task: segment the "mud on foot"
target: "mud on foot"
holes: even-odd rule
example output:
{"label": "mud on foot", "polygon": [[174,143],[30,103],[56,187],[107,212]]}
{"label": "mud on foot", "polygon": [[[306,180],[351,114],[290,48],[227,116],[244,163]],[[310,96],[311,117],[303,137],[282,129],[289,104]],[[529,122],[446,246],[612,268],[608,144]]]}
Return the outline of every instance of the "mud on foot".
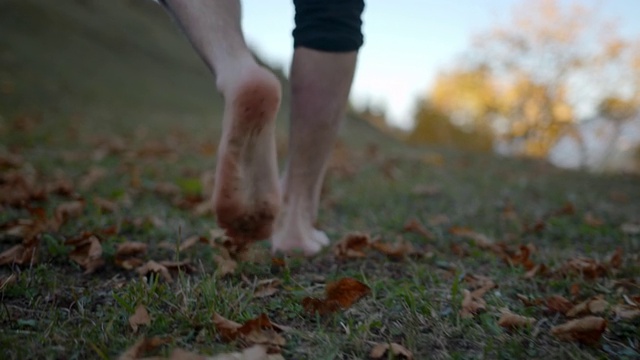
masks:
{"label": "mud on foot", "polygon": [[268,238],[273,230],[273,223],[279,210],[281,198],[278,181],[275,139],[275,118],[279,107],[281,94],[279,81],[269,72],[262,67],[246,72],[236,88],[225,92],[225,110],[222,136],[218,151],[214,197],[216,215],[219,226],[226,230],[227,235],[240,241],[249,242]]}

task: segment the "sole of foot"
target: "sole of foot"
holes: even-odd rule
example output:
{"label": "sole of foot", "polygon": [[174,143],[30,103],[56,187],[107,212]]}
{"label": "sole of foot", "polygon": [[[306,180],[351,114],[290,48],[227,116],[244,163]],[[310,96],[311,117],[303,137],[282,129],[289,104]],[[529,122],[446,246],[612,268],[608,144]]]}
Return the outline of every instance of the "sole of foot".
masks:
{"label": "sole of foot", "polygon": [[218,150],[218,161],[215,180],[214,203],[218,225],[225,230],[227,235],[239,241],[249,242],[267,239],[273,231],[273,224],[280,208],[281,198],[279,186],[275,139],[275,119],[280,105],[281,93],[280,83],[276,77],[264,68],[256,67],[243,73],[235,88],[225,91],[225,111],[223,121],[223,131]]}

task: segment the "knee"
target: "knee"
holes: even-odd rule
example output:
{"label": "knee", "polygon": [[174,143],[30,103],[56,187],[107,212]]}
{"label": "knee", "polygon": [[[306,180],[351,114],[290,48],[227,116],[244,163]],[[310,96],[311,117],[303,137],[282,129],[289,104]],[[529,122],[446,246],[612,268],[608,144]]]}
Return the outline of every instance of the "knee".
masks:
{"label": "knee", "polygon": [[362,22],[361,17],[364,7],[364,0],[294,0],[296,12],[295,19],[296,26],[293,32],[294,42],[294,47],[305,47],[320,51],[335,52],[348,52],[357,50],[363,45]]}

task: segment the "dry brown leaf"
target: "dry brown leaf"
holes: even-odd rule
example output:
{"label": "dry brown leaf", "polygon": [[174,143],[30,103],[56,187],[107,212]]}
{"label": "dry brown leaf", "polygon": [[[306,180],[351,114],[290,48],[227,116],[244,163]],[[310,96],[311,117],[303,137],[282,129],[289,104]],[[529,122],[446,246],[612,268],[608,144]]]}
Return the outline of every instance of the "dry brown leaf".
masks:
{"label": "dry brown leaf", "polygon": [[145,254],[148,248],[148,244],[140,242],[126,242],[118,244],[115,255],[117,257],[121,257],[134,256],[138,255]]}
{"label": "dry brown leaf", "polygon": [[108,173],[106,169],[101,167],[92,167],[85,175],[81,177],[79,181],[78,186],[80,190],[85,191],[89,189],[95,185],[99,181],[105,177]]}
{"label": "dry brown leaf", "polygon": [[410,242],[407,241],[400,237],[396,242],[392,244],[379,241],[374,241],[371,245],[372,248],[376,250],[390,258],[396,260],[400,260],[406,257],[414,255],[418,253]]}
{"label": "dry brown leaf", "polygon": [[519,315],[512,313],[509,309],[504,309],[500,318],[498,322],[498,325],[505,328],[512,329],[530,326],[537,321],[536,319]]}
{"label": "dry brown leaf", "polygon": [[490,290],[497,287],[497,284],[490,278],[486,276],[480,275],[466,274],[463,280],[468,283],[471,288],[474,289],[471,293],[472,297],[477,299],[482,297]]}
{"label": "dry brown leaf", "polygon": [[159,338],[161,337],[146,338],[142,337],[133,345],[117,358],[120,360],[136,360],[141,358],[145,353],[154,349],[160,346],[168,343],[173,340],[169,337]]}
{"label": "dry brown leaf", "polygon": [[373,359],[389,359],[385,354],[390,351],[392,355],[392,358],[405,359],[410,360],[414,359],[412,352],[411,352],[403,346],[399,344],[395,343],[377,343],[370,352],[369,357]]}
{"label": "dry brown leaf", "polygon": [[470,291],[464,288],[463,293],[463,298],[460,313],[461,318],[472,318],[473,316],[486,309],[486,302],[482,298],[478,298],[474,297]]}
{"label": "dry brown leaf", "polygon": [[317,312],[321,315],[332,313],[342,309],[347,309],[360,299],[370,293],[370,288],[366,285],[353,278],[343,278],[335,282],[327,284],[325,291],[325,299],[319,299],[307,297],[302,300],[302,304],[306,311],[312,314]]}
{"label": "dry brown leaf", "polygon": [[198,243],[203,243],[208,244],[208,240],[205,238],[197,235],[193,235],[182,241],[178,248],[179,251],[184,251],[192,247]]}
{"label": "dry brown leaf", "polygon": [[534,306],[538,306],[542,304],[544,300],[539,298],[534,299],[530,299],[528,296],[521,294],[517,294],[516,296],[523,304],[524,305],[528,307]]}
{"label": "dry brown leaf", "polygon": [[430,240],[432,240],[436,239],[435,235],[424,227],[417,218],[412,218],[406,222],[403,228],[404,231],[408,232],[412,232],[421,235]]}
{"label": "dry brown leaf", "polygon": [[604,313],[608,306],[608,302],[604,299],[602,295],[598,295],[593,297],[578,304],[573,307],[565,313],[569,317],[574,317],[591,314],[596,315]]}
{"label": "dry brown leaf", "polygon": [[573,303],[562,296],[558,295],[554,295],[546,298],[546,305],[549,310],[553,312],[562,313],[560,314],[565,314],[574,307]]}
{"label": "dry brown leaf", "polygon": [[131,315],[128,320],[131,327],[135,333],[141,325],[148,325],[151,323],[151,319],[147,310],[144,305],[141,304],[136,307],[134,314]]}
{"label": "dry brown leaf", "polygon": [[173,279],[167,267],[152,260],[150,260],[145,264],[135,270],[142,276],[145,276],[152,272],[153,273],[160,274],[168,283],[172,283]]}
{"label": "dry brown leaf", "polygon": [[607,270],[605,266],[593,259],[583,257],[579,257],[570,260],[565,263],[558,271],[558,273],[563,274],[576,274],[581,275],[589,279],[593,279],[597,278],[606,274]]}
{"label": "dry brown leaf", "polygon": [[617,317],[624,320],[631,320],[640,317],[640,307],[638,306],[622,304],[618,304],[613,307],[613,310]]}
{"label": "dry brown leaf", "polygon": [[285,360],[280,354],[267,354],[267,348],[261,345],[255,345],[243,350],[242,353],[237,352],[224,354],[220,354],[212,357],[207,358],[207,360]]}
{"label": "dry brown leaf", "polygon": [[216,275],[220,277],[223,277],[230,274],[234,273],[236,269],[238,264],[235,260],[218,255],[214,255],[214,260],[217,264]]}
{"label": "dry brown leaf", "polygon": [[85,274],[89,274],[93,272],[104,265],[104,261],[102,258],[102,247],[100,239],[96,236],[90,233],[86,233],[76,238],[68,239],[65,243],[65,245],[71,245],[76,247],[70,252],[69,257],[85,269]]}
{"label": "dry brown leaf", "polygon": [[185,350],[180,348],[175,348],[177,349],[173,349],[168,359],[169,360],[207,360],[208,358],[202,355],[191,352]]}
{"label": "dry brown leaf", "polygon": [[348,233],[340,240],[335,244],[333,250],[335,255],[340,258],[362,258],[367,255],[363,252],[370,247],[371,241],[369,235],[355,232],[357,233]]}
{"label": "dry brown leaf", "polygon": [[258,344],[267,346],[269,352],[274,353],[280,352],[281,347],[285,345],[286,341],[279,333],[282,329],[271,322],[267,315],[263,313],[256,318],[249,320],[242,325],[238,323],[225,318],[214,312],[214,325],[223,341],[228,342],[237,340],[248,345]]}
{"label": "dry brown leaf", "polygon": [[175,261],[169,260],[164,260],[157,262],[161,265],[164,266],[171,272],[176,272],[183,271],[187,273],[193,273],[197,271],[196,267],[191,264],[190,260]]}
{"label": "dry brown leaf", "polygon": [[278,292],[278,288],[282,283],[280,279],[273,278],[275,279],[270,279],[262,280],[258,282],[254,291],[254,297],[259,298],[268,297],[273,295]]}
{"label": "dry brown leaf", "polygon": [[54,217],[57,227],[61,226],[68,220],[79,216],[83,213],[85,205],[84,200],[76,200],[67,202],[61,204],[56,207],[54,213]]}
{"label": "dry brown leaf", "polygon": [[584,223],[589,226],[594,227],[600,227],[604,225],[604,221],[600,218],[595,216],[592,212],[586,212],[584,216]]}
{"label": "dry brown leaf", "polygon": [[547,273],[548,272],[548,268],[543,264],[537,264],[532,268],[525,273],[524,277],[525,279],[529,279],[533,278],[537,275],[543,275]]}
{"label": "dry brown leaf", "polygon": [[325,291],[327,299],[335,300],[345,309],[352,305],[364,296],[370,293],[370,289],[368,286],[357,280],[352,278],[343,278],[335,282],[329,283],[326,286]]}
{"label": "dry brown leaf", "polygon": [[21,265],[30,264],[36,262],[36,258],[37,244],[33,244],[29,246],[26,246],[22,244],[18,244],[6,250],[0,254],[0,265],[10,265],[14,264]]}
{"label": "dry brown leaf", "polygon": [[594,344],[598,343],[607,326],[607,321],[601,317],[588,316],[580,319],[573,320],[563,324],[555,326],[551,329],[551,333],[559,339],[566,341],[576,341],[587,344]]}
{"label": "dry brown leaf", "polygon": [[606,261],[610,268],[614,268],[616,269],[621,267],[623,259],[623,253],[622,248],[618,247],[610,256],[609,254],[607,261]]}
{"label": "dry brown leaf", "polygon": [[503,253],[502,249],[494,243],[494,241],[485,235],[474,231],[466,227],[458,227],[456,226],[449,228],[449,233],[472,240],[477,247],[483,250],[489,250],[496,253],[501,254]]}
{"label": "dry brown leaf", "polygon": [[93,201],[96,206],[100,211],[110,213],[116,212],[120,209],[117,203],[113,201],[103,198],[99,197],[95,197],[94,196]]}

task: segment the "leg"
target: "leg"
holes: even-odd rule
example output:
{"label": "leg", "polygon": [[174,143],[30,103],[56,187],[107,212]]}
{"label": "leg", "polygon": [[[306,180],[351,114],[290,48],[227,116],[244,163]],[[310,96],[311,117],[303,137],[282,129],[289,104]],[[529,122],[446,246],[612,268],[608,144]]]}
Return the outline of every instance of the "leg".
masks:
{"label": "leg", "polygon": [[271,235],[275,217],[279,210],[281,198],[278,180],[274,127],[281,96],[280,84],[276,77],[267,70],[258,65],[246,45],[240,26],[240,4],[238,0],[213,1],[209,0],[165,0],[164,4],[179,23],[196,50],[216,76],[216,85],[224,97],[225,104],[222,136],[219,144],[214,194],[215,210],[219,225],[227,231],[227,235],[244,242],[266,239]]}
{"label": "leg", "polygon": [[[284,195],[284,206],[276,222],[276,227],[272,240],[272,250],[287,252],[294,250],[301,250],[309,256],[316,253],[330,241],[324,233],[314,228],[318,210],[320,193],[329,157],[335,141],[341,120],[344,116],[357,58],[357,49],[362,42],[359,28],[361,7],[350,18],[349,23],[357,22],[357,34],[350,36],[354,32],[342,31],[334,42],[328,39],[314,43],[323,29],[316,30],[307,38],[314,40],[304,41],[295,51],[290,74],[292,97],[290,120],[289,152],[290,156],[283,181]],[[300,5],[298,0],[296,7],[297,13],[296,17],[297,29],[300,28]],[[338,47],[332,52],[331,43]],[[361,2],[350,2],[358,7]],[[304,33],[298,38],[305,38]],[[343,6],[345,1],[338,5]]]}

